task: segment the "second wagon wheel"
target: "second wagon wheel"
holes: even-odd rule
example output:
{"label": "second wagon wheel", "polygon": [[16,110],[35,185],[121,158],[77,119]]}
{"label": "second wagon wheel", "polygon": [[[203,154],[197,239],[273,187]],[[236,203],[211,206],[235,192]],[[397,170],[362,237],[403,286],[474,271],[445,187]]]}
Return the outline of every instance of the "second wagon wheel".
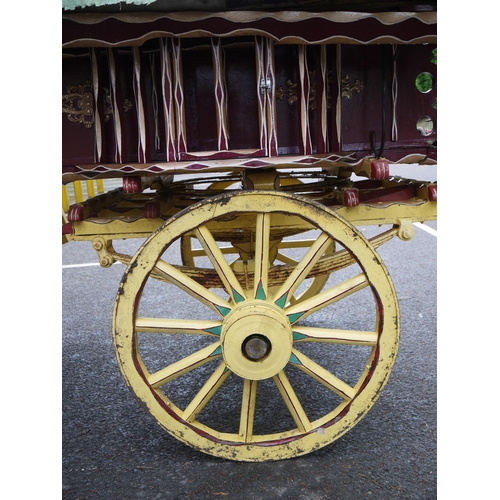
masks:
{"label": "second wagon wheel", "polygon": [[[269,261],[269,266],[282,264],[295,265],[299,263],[289,255],[297,248],[309,247],[316,241],[312,239],[294,239],[287,241],[275,241],[275,247],[271,253]],[[197,262],[199,262],[204,258],[208,258],[207,253],[194,235],[183,235],[180,240],[180,250],[182,263],[184,266],[197,267]],[[311,279],[306,287],[304,287],[289,298],[290,302],[293,304],[311,297],[321,291],[328,279],[328,274],[324,273]],[[243,259],[242,259],[238,248],[226,243],[219,245],[221,251],[228,260],[230,266],[234,269],[242,266]],[[330,239],[330,244],[323,251],[325,256],[334,252],[335,246],[334,242]],[[230,241],[230,236],[226,236],[221,242]]]}
{"label": "second wagon wheel", "polygon": [[[353,226],[330,210],[305,198],[276,192],[243,191],[204,200],[172,217],[143,244],[126,270],[116,298],[113,323],[115,348],[120,368],[127,384],[155,419],[172,435],[191,446],[208,454],[235,460],[248,461],[278,460],[308,453],[332,442],[356,424],[371,407],[388,379],[397,351],[399,332],[399,314],[394,288],[383,263],[366,239]],[[270,266],[269,249],[271,242],[297,233],[297,229],[308,229],[316,235],[314,244],[304,249],[295,266]],[[236,239],[254,242],[254,258],[243,272],[233,271],[217,244],[217,232],[232,226]],[[174,243],[192,230],[203,244],[213,269],[198,270],[168,263],[177,256]],[[324,265],[331,274],[324,291],[293,305],[288,298]],[[336,250],[335,254],[323,255],[333,239]]]}
{"label": "second wagon wheel", "polygon": [[[297,263],[293,258],[293,249],[300,247],[309,247],[314,243],[314,239],[295,238],[287,241],[275,241],[270,253],[270,265],[286,264],[296,265]],[[184,266],[197,267],[207,255],[203,247],[197,239],[194,233],[182,235],[180,242],[181,259]],[[328,279],[327,272],[316,276],[292,296],[289,299],[292,304],[311,297],[321,291]],[[219,241],[225,244],[219,245],[223,254],[225,255],[233,269],[238,267],[243,259],[240,253],[241,248],[230,245],[232,228],[228,227],[229,233],[221,235],[219,230]],[[302,191],[307,192],[307,185],[311,186],[318,193],[317,181],[313,185],[302,182],[300,178],[289,177],[282,175],[280,179],[281,186],[285,186],[289,188],[300,186]],[[219,179],[207,185],[206,190],[218,190],[220,195],[221,191],[228,188],[233,189],[237,187],[239,178],[229,177],[228,181]],[[331,254],[335,249],[334,241],[330,239],[330,244],[324,250],[324,255]]]}

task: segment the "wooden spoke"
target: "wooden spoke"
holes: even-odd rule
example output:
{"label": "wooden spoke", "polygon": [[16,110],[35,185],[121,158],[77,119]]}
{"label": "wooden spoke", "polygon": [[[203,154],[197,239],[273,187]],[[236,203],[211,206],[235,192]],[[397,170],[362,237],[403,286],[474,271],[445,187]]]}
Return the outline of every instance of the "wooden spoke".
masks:
{"label": "wooden spoke", "polygon": [[178,361],[152,374],[148,378],[148,382],[152,387],[157,388],[173,380],[190,371],[203,365],[221,355],[222,351],[221,352],[220,342],[216,342]]}
{"label": "wooden spoke", "polygon": [[[218,247],[220,251],[223,255],[237,254],[238,253],[236,249],[234,247],[230,246],[225,246],[223,247]],[[191,248],[190,251],[191,255],[193,258],[198,257],[205,257],[206,253],[204,249],[202,248]]]}
{"label": "wooden spoke", "polygon": [[354,397],[355,393],[354,389],[306,356],[295,349],[293,349],[290,363],[328,388],[346,400],[350,400]]}
{"label": "wooden spoke", "polygon": [[221,331],[222,326],[222,321],[196,320],[166,319],[160,318],[154,318],[140,317],[136,319],[135,328],[137,332],[168,334],[194,334],[219,336]]}
{"label": "wooden spoke", "polygon": [[277,375],[272,378],[276,385],[300,432],[308,432],[312,427],[310,422],[290,383],[284,372],[282,371]]}
{"label": "wooden spoke", "polygon": [[298,240],[293,239],[295,240],[290,240],[284,241],[279,244],[279,248],[281,249],[286,248],[288,249],[293,248],[309,248],[314,240],[308,239],[296,239]]}
{"label": "wooden spoke", "polygon": [[254,298],[265,300],[268,292],[268,280],[269,258],[269,245],[270,223],[270,213],[257,214],[256,232],[255,253],[254,261],[255,260]]}
{"label": "wooden spoke", "polygon": [[[193,241],[195,238],[189,235],[183,235],[180,239],[180,247],[182,263],[185,266],[192,267],[196,267],[195,259],[198,258],[207,256],[206,252],[204,248],[193,248]],[[235,247],[231,246],[224,246],[222,247],[218,247],[220,251],[223,255],[238,255],[238,251]],[[232,263],[229,263],[230,267],[232,266]],[[238,257],[234,260],[237,261]]]}
{"label": "wooden spoke", "polygon": [[228,293],[235,303],[238,303],[244,300],[245,292],[239,282],[236,278],[233,271],[227,262],[211,233],[205,225],[196,230],[196,234],[206,253],[220,277]]}
{"label": "wooden spoke", "polygon": [[293,332],[293,337],[295,342],[317,342],[341,344],[363,345],[370,346],[376,346],[378,338],[377,332],[373,331],[340,330],[338,329],[328,329],[309,327],[294,327]]}
{"label": "wooden spoke", "polygon": [[278,252],[276,257],[276,261],[277,260],[286,264],[295,265],[299,263],[295,260],[283,254]]}
{"label": "wooden spoke", "polygon": [[186,292],[196,299],[203,303],[224,317],[229,313],[232,307],[229,303],[200,284],[191,278],[185,275],[182,271],[167,263],[159,259],[154,269],[170,282]]}
{"label": "wooden spoke", "polygon": [[[305,248],[309,248],[315,240],[292,240],[288,241],[283,241],[279,243],[278,248],[281,249]],[[297,265],[298,261],[278,251],[276,258],[277,260],[286,264]]]}
{"label": "wooden spoke", "polygon": [[239,431],[239,436],[246,442],[250,442],[253,432],[253,426],[255,409],[257,386],[257,381],[252,381],[244,378],[242,401]]}
{"label": "wooden spoke", "polygon": [[292,324],[316,311],[321,309],[350,295],[368,286],[369,282],[365,275],[362,273],[341,283],[309,299],[303,301],[286,309],[286,313],[289,319]]}
{"label": "wooden spoke", "polygon": [[223,361],[206,382],[184,411],[181,417],[188,422],[194,421],[199,414],[231,373]]}
{"label": "wooden spoke", "polygon": [[331,242],[329,235],[323,232],[311,245],[308,250],[291,274],[276,293],[275,296],[275,301],[281,303],[283,307],[293,295],[296,290],[306,277],[312,268],[321,257],[330,244]]}
{"label": "wooden spoke", "polygon": [[230,254],[238,254],[238,252],[236,248],[232,246],[225,246],[223,247],[219,247],[220,251],[225,255]]}

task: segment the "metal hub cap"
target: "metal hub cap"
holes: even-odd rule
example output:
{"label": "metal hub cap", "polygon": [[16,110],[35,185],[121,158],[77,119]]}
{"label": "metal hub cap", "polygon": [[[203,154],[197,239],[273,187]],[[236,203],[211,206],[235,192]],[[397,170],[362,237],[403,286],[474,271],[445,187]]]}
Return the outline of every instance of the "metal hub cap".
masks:
{"label": "metal hub cap", "polygon": [[[221,337],[223,357],[229,369],[239,376],[251,380],[260,380],[277,375],[286,365],[290,358],[292,350],[292,332],[290,323],[283,310],[273,304],[258,300],[254,300],[236,307],[224,320]],[[273,349],[273,345],[279,347],[279,349]],[[265,332],[265,334],[255,332]]]}
{"label": "metal hub cap", "polygon": [[243,352],[248,359],[255,361],[261,360],[267,356],[271,349],[271,344],[269,340],[264,336],[259,334],[255,334],[248,337],[244,342],[242,346]]}

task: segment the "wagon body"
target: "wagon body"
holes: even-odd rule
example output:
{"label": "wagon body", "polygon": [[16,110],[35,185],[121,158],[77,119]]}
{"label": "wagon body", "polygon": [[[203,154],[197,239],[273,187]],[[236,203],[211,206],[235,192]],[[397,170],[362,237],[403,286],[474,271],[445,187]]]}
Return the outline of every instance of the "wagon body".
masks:
{"label": "wagon body", "polygon": [[[252,2],[217,1],[198,3],[161,2],[80,7],[85,2],[68,2],[62,18],[63,133],[62,180],[64,184],[120,179],[123,187],[75,201],[63,213],[63,241],[90,240],[104,268],[118,261],[129,265],[117,295],[114,316],[114,337],[118,360],[127,384],[162,426],[178,438],[205,452],[239,460],[277,459],[309,452],[338,438],[370,408],[387,379],[395,357],[399,330],[396,297],[389,276],[374,249],[395,236],[407,241],[413,237],[413,223],[436,219],[437,184],[391,176],[391,163],[436,164],[436,3],[423,6],[404,2],[271,2],[263,12]],[[141,316],[138,305],[150,279],[178,288],[219,315],[219,320],[178,319]],[[299,326],[301,319],[369,287],[375,313],[374,326],[365,331]],[[371,347],[356,381],[347,383],[296,349],[295,342]],[[138,345],[141,334],[215,336],[215,342],[161,368],[150,368]],[[222,430],[201,421],[199,416],[230,375],[243,382],[239,421],[236,431]],[[291,429],[254,432],[257,381],[272,380],[293,419]],[[312,420],[301,404],[284,372],[286,366],[297,368],[341,399],[327,414]],[[224,360],[186,405],[176,404],[163,387],[218,359]],[[114,251],[113,239],[148,238],[135,257]],[[355,265],[362,271],[328,289],[327,280],[337,271]],[[164,249],[179,243],[183,266],[171,266],[163,256]],[[354,228],[359,225],[390,226],[369,242]],[[291,248],[304,250],[298,259],[284,254]],[[296,239],[315,230],[312,239]],[[214,288],[228,294],[221,301]],[[294,294],[308,280],[304,293]],[[210,263],[198,266],[198,256]]]}

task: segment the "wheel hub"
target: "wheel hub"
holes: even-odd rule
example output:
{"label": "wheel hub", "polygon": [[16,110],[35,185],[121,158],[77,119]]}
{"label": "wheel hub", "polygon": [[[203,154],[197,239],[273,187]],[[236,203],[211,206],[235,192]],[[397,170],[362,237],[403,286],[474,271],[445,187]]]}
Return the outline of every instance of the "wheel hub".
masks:
{"label": "wheel hub", "polygon": [[290,358],[292,347],[292,332],[290,322],[281,309],[276,306],[262,301],[256,300],[236,307],[226,318],[223,324],[221,339],[224,360],[229,368],[240,377],[251,380],[261,380],[278,374],[286,365]]}
{"label": "wheel hub", "polygon": [[266,357],[269,353],[272,347],[270,342],[268,338],[262,335],[258,334],[253,334],[246,338],[242,346],[243,354],[249,359],[253,361],[258,361]]}

